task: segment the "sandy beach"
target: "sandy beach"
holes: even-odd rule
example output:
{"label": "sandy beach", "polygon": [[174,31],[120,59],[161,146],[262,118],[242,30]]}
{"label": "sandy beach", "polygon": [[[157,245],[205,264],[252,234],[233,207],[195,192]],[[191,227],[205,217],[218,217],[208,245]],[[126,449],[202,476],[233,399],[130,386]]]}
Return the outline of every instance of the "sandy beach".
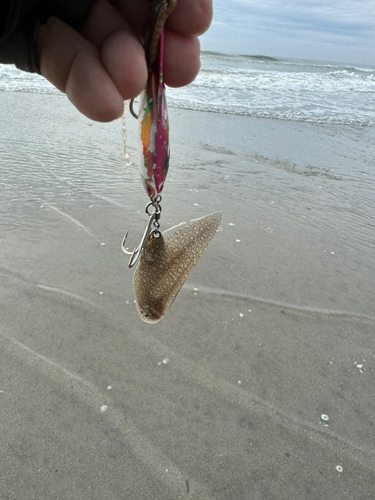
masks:
{"label": "sandy beach", "polygon": [[0,498],[6,500],[116,500],[131,499],[268,500],[366,500],[375,499],[375,314],[374,189],[375,129],[249,117],[171,109],[171,166],[163,196],[162,229],[220,210],[223,215],[221,227],[166,316],[155,326],[140,321],[133,301],[132,274],[119,244],[129,229],[129,246],[138,244],[148,220],[143,210],[148,200],[136,169],[137,123],[131,116],[127,121],[127,149],[133,164],[126,168],[120,120],[110,124],[97,124],[80,115],[63,96],[13,92],[0,92],[0,178]]}

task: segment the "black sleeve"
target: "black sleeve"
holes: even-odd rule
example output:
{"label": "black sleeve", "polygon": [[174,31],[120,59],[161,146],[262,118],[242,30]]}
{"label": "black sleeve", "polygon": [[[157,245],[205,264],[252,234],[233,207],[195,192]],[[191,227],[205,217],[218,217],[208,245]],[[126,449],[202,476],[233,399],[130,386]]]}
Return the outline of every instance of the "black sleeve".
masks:
{"label": "black sleeve", "polygon": [[0,0],[0,63],[7,64],[15,64],[19,69],[30,72],[39,72],[39,60],[37,46],[37,34],[39,26],[47,21],[49,17],[53,16],[57,17],[78,31],[81,29],[93,5],[95,0]]}

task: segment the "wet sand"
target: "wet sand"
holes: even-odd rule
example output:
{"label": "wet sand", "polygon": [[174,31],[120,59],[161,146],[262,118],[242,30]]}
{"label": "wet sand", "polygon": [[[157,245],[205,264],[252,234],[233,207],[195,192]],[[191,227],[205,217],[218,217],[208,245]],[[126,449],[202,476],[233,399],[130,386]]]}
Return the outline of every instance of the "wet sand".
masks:
{"label": "wet sand", "polygon": [[[132,288],[132,273],[119,246],[125,232],[129,229],[129,245],[137,245],[147,220],[143,210],[147,201],[135,165],[125,168],[120,121],[106,125],[94,123],[79,115],[64,97],[1,92],[0,158],[1,166],[0,189],[0,498],[21,500],[80,499],[286,499],[375,499],[375,410],[374,387],[375,359],[375,278],[373,176],[375,141],[373,130],[297,123],[171,109],[172,151],[171,167],[163,197],[162,229],[222,209],[222,226],[164,319],[153,326],[142,323],[136,312]],[[130,159],[136,161],[136,123],[129,117],[127,134]]]}

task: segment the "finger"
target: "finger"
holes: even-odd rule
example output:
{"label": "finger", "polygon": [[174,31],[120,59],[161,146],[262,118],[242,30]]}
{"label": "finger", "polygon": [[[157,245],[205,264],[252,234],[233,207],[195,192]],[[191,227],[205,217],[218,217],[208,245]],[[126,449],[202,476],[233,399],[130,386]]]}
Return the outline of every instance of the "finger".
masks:
{"label": "finger", "polygon": [[127,31],[122,30],[111,35],[104,43],[101,50],[101,59],[103,64],[124,100],[133,98],[140,94],[147,82],[147,67],[144,50],[141,44],[132,34]]}
{"label": "finger", "polygon": [[212,0],[178,0],[177,4],[175,9],[166,21],[166,25],[176,31],[184,35],[193,36],[198,36],[204,33],[209,27],[211,23],[213,15]]}
{"label": "finger", "polygon": [[136,0],[138,1],[130,0],[110,0],[111,4],[116,7],[132,28],[138,36],[143,36],[148,26],[150,19],[150,15],[151,11],[150,6],[150,0]]}
{"label": "finger", "polygon": [[83,29],[79,33],[97,48],[100,49],[107,38],[112,34],[120,30],[130,30],[130,27],[116,7],[110,4],[108,0],[97,0],[94,4],[90,13],[90,14],[82,28]]}
{"label": "finger", "polygon": [[106,0],[99,0],[95,5],[80,33],[89,41],[99,49],[102,63],[125,101],[136,96],[141,92],[145,85],[147,80],[147,66],[143,47],[120,12]]}
{"label": "finger", "polygon": [[[177,32],[189,36],[196,36],[201,34],[206,31],[210,24],[212,19],[212,0],[178,0],[175,10],[167,20],[167,25]],[[116,6],[138,35],[143,35],[148,26],[150,19],[150,0],[111,0],[111,3]]]}
{"label": "finger", "polygon": [[73,29],[58,19],[52,17],[40,31],[38,40],[41,74],[60,90],[65,93],[78,110],[93,120],[102,121],[110,121],[120,116],[123,108],[123,99],[112,80],[101,63],[98,50]]}
{"label": "finger", "polygon": [[170,30],[165,30],[164,60],[164,79],[166,84],[171,87],[181,87],[190,83],[195,79],[200,69],[200,44],[198,38],[194,37],[187,37]]}
{"label": "finger", "polygon": [[[173,30],[167,28],[165,33],[164,66],[164,76],[166,84],[172,87],[180,87],[188,84],[193,81],[200,69],[199,50],[200,46],[198,40],[192,37],[182,35],[179,31]],[[122,0],[114,0],[112,1],[122,13],[130,22],[134,29],[139,30],[143,29],[144,21],[149,22],[150,8],[150,4],[149,0],[140,0],[137,2],[129,2]],[[192,8],[182,9],[179,18],[182,25],[186,32],[195,31],[200,28],[198,21],[193,25],[186,20],[184,16],[192,15],[193,17],[198,13],[203,11],[193,5],[203,4],[206,8],[207,13],[203,14],[206,24],[210,21],[212,14],[212,5],[210,0],[194,0],[192,3]],[[110,73],[113,74],[113,68],[108,67],[111,62],[109,51],[108,52],[106,66]],[[178,0],[177,9],[182,5],[191,0]],[[113,65],[118,64],[113,61]]]}
{"label": "finger", "polygon": [[[128,99],[134,97],[140,93],[147,81],[147,68],[142,45],[134,35],[129,26],[115,6],[111,4],[106,0],[98,0],[89,18],[85,24],[81,33],[98,48],[101,48],[101,60],[123,98]],[[199,41],[181,35],[177,32],[166,30],[165,59],[165,81],[169,86],[178,87],[188,84],[195,78],[200,67],[199,56]]]}
{"label": "finger", "polygon": [[93,120],[103,122],[108,122],[120,117],[123,111],[123,99],[112,80],[108,75],[101,63],[99,58],[89,53],[78,52],[72,64],[69,77],[66,86],[66,93],[71,102],[75,105],[80,112]]}

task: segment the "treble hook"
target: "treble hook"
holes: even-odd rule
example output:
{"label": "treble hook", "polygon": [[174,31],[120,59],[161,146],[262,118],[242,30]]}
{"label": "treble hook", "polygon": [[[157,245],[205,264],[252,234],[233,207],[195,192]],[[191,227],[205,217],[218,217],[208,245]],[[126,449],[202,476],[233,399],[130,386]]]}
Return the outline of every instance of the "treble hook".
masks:
{"label": "treble hook", "polygon": [[142,251],[144,248],[150,235],[154,229],[152,229],[152,225],[156,220],[155,214],[152,214],[146,227],[146,229],[139,245],[135,248],[133,252],[126,250],[125,243],[128,235],[128,231],[125,235],[122,242],[121,247],[124,253],[131,256],[128,266],[130,268],[134,266],[138,260]]}
{"label": "treble hook", "polygon": [[[160,227],[159,222],[161,211],[161,207],[159,203],[161,199],[160,194],[155,200],[149,203],[146,207],[145,211],[149,216],[149,220],[142,238],[140,244],[135,248],[133,252],[126,250],[125,243],[128,235],[128,231],[125,235],[122,242],[121,247],[124,253],[131,256],[128,266],[130,268],[134,266],[138,260],[147,242],[150,235],[153,231],[157,232],[159,227]],[[154,206],[155,210],[151,215],[148,210],[150,206]],[[151,227],[154,226],[154,228]]]}

